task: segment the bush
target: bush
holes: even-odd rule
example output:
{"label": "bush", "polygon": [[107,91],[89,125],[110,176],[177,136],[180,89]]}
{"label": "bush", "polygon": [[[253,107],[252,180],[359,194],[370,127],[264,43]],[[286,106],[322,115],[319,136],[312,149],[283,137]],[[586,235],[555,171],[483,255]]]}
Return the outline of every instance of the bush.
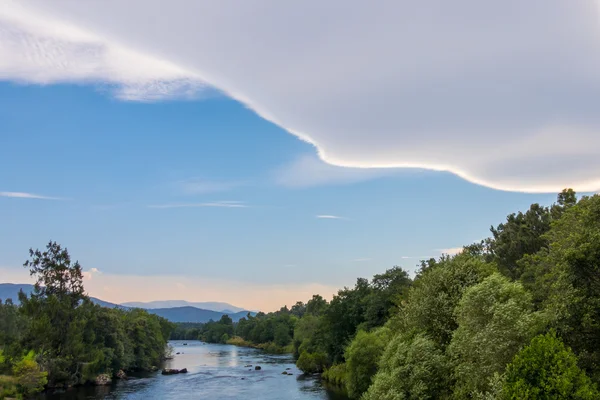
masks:
{"label": "bush", "polygon": [[532,311],[531,295],[517,282],[512,282],[507,278],[497,273],[490,276],[480,283],[466,290],[455,312],[459,327],[454,333],[448,352],[456,362],[454,376],[457,380],[455,387],[455,394],[462,398],[468,398],[478,391],[488,392],[490,379],[496,373],[502,373],[515,354],[534,337],[543,321],[540,314]]}
{"label": "bush", "polygon": [[325,370],[322,375],[322,378],[328,382],[340,386],[345,387],[347,382],[347,372],[346,363],[336,364]]}
{"label": "bush", "polygon": [[296,364],[299,369],[305,373],[319,373],[324,371],[328,364],[327,355],[321,352],[310,353],[306,351],[303,351],[297,361]]}
{"label": "bush", "polygon": [[13,397],[17,396],[17,389],[15,377],[3,375],[0,375],[0,400],[9,397]]}
{"label": "bush", "polygon": [[33,352],[30,352],[28,355],[14,365],[13,372],[15,379],[18,392],[26,396],[36,393],[41,392],[48,381],[47,378],[47,372],[42,372],[36,361],[33,360]]}
{"label": "bush", "polygon": [[230,339],[228,334],[227,333],[223,333],[223,334],[220,339],[220,343],[224,344],[228,342],[229,340]]}
{"label": "bush", "polygon": [[577,359],[574,353],[552,332],[551,333],[535,337],[528,346],[519,352],[508,366],[506,372],[506,378],[503,391],[506,399],[532,400],[543,399],[567,399],[588,400],[600,398],[600,394],[590,379],[577,365]]}
{"label": "bush", "polygon": [[351,343],[346,349],[345,354],[347,375],[346,376],[346,388],[351,398],[358,398],[368,389],[371,384],[373,376],[377,373],[378,362],[387,342],[386,340],[390,334],[388,328],[381,328],[372,332],[359,331]]}
{"label": "bush", "polygon": [[406,337],[398,334],[387,346],[380,360],[380,368],[373,380],[372,384],[362,398],[366,400],[439,399],[446,398],[448,390],[448,377],[449,373],[448,362],[444,354],[436,345],[434,341],[423,335],[418,335]]}

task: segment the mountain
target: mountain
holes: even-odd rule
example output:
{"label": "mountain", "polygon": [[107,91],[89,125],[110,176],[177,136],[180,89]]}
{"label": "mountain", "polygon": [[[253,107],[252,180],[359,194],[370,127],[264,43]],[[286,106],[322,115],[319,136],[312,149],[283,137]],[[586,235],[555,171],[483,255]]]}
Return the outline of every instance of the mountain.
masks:
{"label": "mountain", "polygon": [[[19,304],[18,294],[21,289],[27,295],[31,294],[34,290],[34,286],[30,284],[20,284],[4,283],[0,283],[0,299],[4,301],[7,299],[12,299],[14,304]],[[108,302],[90,296],[90,300],[94,303],[99,305],[103,307],[112,308],[128,308],[121,305],[116,304]]]}
{"label": "mountain", "polygon": [[[218,321],[223,315],[227,314],[235,322],[247,315],[248,311],[242,309],[226,303],[212,302],[199,303],[187,302],[182,300],[170,301],[157,301],[145,303],[137,302],[124,303],[120,305],[104,301],[103,300],[91,297],[91,301],[101,306],[111,308],[146,308],[148,312],[161,316],[173,322],[207,322],[210,320]],[[0,299],[3,301],[9,298],[12,299],[15,304],[19,304],[18,295],[19,291],[21,290],[28,295],[33,292],[34,286],[30,284],[22,284],[0,283]],[[212,310],[199,307],[206,304],[220,309],[221,311]],[[148,308],[148,307],[167,303],[169,305],[165,307]],[[175,306],[181,303],[189,304],[182,306]],[[251,312],[251,315],[256,315],[256,312]]]}
{"label": "mountain", "polygon": [[[167,319],[172,322],[192,322],[201,323],[208,322],[209,320],[218,321],[225,313],[235,322],[239,321],[242,317],[246,317],[248,311],[242,311],[235,313],[226,313],[208,310],[190,306],[185,306],[183,307],[159,308],[151,309],[147,309],[148,312],[155,314]],[[257,314],[252,312],[251,315],[255,315]]]}
{"label": "mountain", "polygon": [[201,309],[226,313],[235,313],[245,311],[245,309],[223,302],[190,302],[183,300],[166,300],[162,301],[140,302],[131,302],[121,303],[122,306],[131,307],[149,309],[175,308],[182,307],[193,307]]}

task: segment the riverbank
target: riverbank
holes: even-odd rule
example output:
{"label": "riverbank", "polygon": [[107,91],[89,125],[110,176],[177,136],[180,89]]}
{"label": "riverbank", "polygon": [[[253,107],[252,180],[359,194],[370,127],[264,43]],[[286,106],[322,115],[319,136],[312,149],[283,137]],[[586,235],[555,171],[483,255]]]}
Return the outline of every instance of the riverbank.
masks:
{"label": "riverbank", "polygon": [[256,344],[252,342],[246,340],[238,336],[235,336],[227,340],[226,344],[238,346],[258,349],[270,354],[293,354],[293,345],[291,344],[283,347],[276,344],[272,342]]}
{"label": "riverbank", "polygon": [[176,400],[201,398],[227,400],[247,399],[278,400],[284,398],[291,398],[299,400],[349,400],[336,390],[326,386],[319,376],[304,375],[294,364],[293,356],[286,354],[280,355],[268,354],[260,349],[224,344],[211,344],[198,341],[182,340],[170,342],[176,354],[171,360],[167,360],[162,367],[166,369],[187,369],[188,373],[169,375],[162,375],[160,371],[132,376],[127,380],[118,380],[107,386],[89,386],[75,387],[38,396],[35,400],[78,400],[86,398],[100,399],[109,398],[125,398],[133,400]]}

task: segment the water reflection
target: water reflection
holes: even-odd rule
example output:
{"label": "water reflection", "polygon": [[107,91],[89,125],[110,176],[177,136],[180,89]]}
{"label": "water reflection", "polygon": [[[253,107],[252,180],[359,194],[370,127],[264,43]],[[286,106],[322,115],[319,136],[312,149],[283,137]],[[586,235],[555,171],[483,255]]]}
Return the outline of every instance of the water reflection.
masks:
{"label": "water reflection", "polygon": [[[74,388],[66,391],[43,395],[40,399],[46,400],[139,399],[237,399],[263,399],[268,400],[289,399],[306,400],[304,399],[347,400],[346,396],[338,391],[326,388],[318,378],[304,376],[295,366],[290,355],[269,355],[258,350],[227,345],[213,345],[200,342],[190,341],[184,346],[182,341],[173,341],[174,352],[181,353],[165,363],[164,368],[187,368],[189,372],[185,374],[163,376],[158,372],[134,377],[126,381],[119,381],[110,386]],[[262,366],[260,371],[253,370],[256,365]],[[281,374],[287,370],[291,375]]]}

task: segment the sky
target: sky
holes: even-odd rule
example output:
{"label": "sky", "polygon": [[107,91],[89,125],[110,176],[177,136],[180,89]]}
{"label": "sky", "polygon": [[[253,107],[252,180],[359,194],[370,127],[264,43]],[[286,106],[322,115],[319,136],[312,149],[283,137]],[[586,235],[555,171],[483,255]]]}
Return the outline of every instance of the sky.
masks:
{"label": "sky", "polygon": [[536,201],[549,206],[562,188],[571,187],[584,194],[600,189],[600,6],[596,0],[470,1],[384,1],[376,3],[320,2],[283,3],[272,0],[229,3],[185,0],[76,1],[6,0],[0,7],[0,282],[32,282],[23,266],[29,247],[42,248],[51,239],[63,244],[85,269],[85,286],[90,295],[114,302],[183,299],[191,301],[225,301],[241,307],[269,311],[319,293],[327,297],[361,277],[368,278],[397,264],[413,272],[420,259],[438,256],[489,236],[489,227]]}

